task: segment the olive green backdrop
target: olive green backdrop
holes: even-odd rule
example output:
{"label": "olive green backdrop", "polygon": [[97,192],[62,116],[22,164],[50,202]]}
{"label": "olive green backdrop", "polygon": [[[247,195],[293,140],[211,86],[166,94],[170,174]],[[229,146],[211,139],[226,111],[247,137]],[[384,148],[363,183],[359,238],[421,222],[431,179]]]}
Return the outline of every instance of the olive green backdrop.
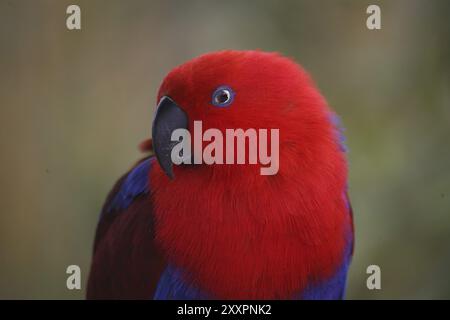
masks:
{"label": "olive green backdrop", "polygon": [[[99,211],[107,193],[114,182],[140,156],[136,145],[150,134],[156,92],[163,77],[171,68],[201,53],[226,48],[277,51],[294,58],[310,72],[330,104],[342,117],[348,138],[350,171],[350,193],[355,213],[356,249],[348,286],[348,298],[450,298],[450,14],[450,1],[427,0],[365,1],[200,1],[0,0],[0,236],[0,298],[83,298],[89,267],[92,242]],[[66,290],[66,267],[71,264],[81,265],[83,281],[82,291]],[[65,25],[66,9],[70,3],[81,6],[82,31],[68,31]],[[366,27],[366,9],[369,4],[379,4],[382,11],[382,30],[370,32]],[[371,264],[380,265],[382,272],[382,290],[372,292],[366,288],[366,267]]]}

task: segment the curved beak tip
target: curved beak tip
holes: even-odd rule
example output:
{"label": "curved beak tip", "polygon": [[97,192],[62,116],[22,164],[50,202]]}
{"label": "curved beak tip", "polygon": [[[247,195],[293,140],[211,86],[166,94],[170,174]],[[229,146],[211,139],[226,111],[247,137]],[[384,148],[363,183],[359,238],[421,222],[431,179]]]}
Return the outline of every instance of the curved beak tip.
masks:
{"label": "curved beak tip", "polygon": [[173,163],[171,157],[172,148],[176,145],[171,140],[172,132],[177,129],[187,129],[188,123],[188,118],[185,112],[168,96],[163,96],[158,105],[154,120],[153,121],[152,134],[154,151],[159,164],[167,176],[172,180],[174,179],[173,168]]}

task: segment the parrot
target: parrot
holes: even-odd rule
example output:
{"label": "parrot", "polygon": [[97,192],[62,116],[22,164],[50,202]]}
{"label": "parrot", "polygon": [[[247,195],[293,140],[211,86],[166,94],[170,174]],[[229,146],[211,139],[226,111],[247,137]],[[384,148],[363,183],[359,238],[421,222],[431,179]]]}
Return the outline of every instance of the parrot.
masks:
{"label": "parrot", "polygon": [[[339,116],[331,109],[307,71],[293,59],[276,52],[257,50],[221,50],[200,55],[172,69],[164,78],[157,94],[156,109],[151,125],[151,137],[140,144],[141,151],[149,152],[118,180],[108,195],[101,211],[96,231],[86,295],[86,299],[222,300],[237,299],[278,300],[345,299],[347,277],[354,250],[353,212],[348,195],[348,172],[346,144]],[[192,132],[194,121],[201,121],[204,128],[214,128],[223,134],[229,128],[279,129],[279,170],[273,175],[261,175],[259,163],[199,163],[174,163],[171,152],[178,142],[172,140],[172,133],[179,128]]]}

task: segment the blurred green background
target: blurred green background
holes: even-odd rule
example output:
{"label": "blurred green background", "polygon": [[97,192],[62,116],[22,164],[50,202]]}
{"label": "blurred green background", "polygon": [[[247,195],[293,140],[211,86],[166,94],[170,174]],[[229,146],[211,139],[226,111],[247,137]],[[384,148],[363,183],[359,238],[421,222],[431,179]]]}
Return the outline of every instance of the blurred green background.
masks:
{"label": "blurred green background", "polygon": [[[137,149],[138,142],[149,136],[157,89],[165,74],[173,67],[202,53],[225,48],[277,51],[294,58],[310,72],[330,104],[342,117],[348,139],[350,170],[350,192],[355,214],[356,234],[356,250],[350,273],[347,299],[450,298],[450,19],[450,1],[442,0],[350,1],[186,1],[0,0],[0,139],[1,144],[0,189],[0,298],[83,298],[90,262],[92,244],[99,211],[106,195],[114,182],[140,155]],[[369,4],[379,4],[382,11],[382,30],[372,32],[366,28],[366,9]],[[82,291],[66,289],[66,267],[71,264],[81,265],[83,281]],[[380,265],[382,273],[382,290],[372,292],[366,288],[366,267],[371,264]],[[66,30],[66,8],[70,3],[81,6],[82,31]]]}

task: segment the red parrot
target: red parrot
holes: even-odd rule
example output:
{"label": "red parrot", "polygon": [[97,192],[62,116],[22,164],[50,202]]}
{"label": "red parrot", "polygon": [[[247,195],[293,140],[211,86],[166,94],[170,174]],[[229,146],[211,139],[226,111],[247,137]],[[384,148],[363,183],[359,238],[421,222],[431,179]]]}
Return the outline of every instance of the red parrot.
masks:
{"label": "red parrot", "polygon": [[[345,292],[347,274],[353,251],[354,235],[352,211],[347,193],[347,165],[342,133],[335,114],[329,107],[304,69],[292,60],[276,53],[226,50],[202,55],[175,68],[164,79],[158,94],[158,104],[152,130],[152,138],[141,145],[144,150],[153,149],[155,155],[142,159],[115,184],[103,207],[97,229],[87,294],[90,299],[343,299]],[[259,164],[228,164],[224,163],[174,164],[170,154],[177,143],[170,139],[175,129],[184,129],[192,133],[195,121],[201,121],[204,129],[214,128],[223,133],[228,129],[279,129],[279,161],[277,174],[261,175]]]}

